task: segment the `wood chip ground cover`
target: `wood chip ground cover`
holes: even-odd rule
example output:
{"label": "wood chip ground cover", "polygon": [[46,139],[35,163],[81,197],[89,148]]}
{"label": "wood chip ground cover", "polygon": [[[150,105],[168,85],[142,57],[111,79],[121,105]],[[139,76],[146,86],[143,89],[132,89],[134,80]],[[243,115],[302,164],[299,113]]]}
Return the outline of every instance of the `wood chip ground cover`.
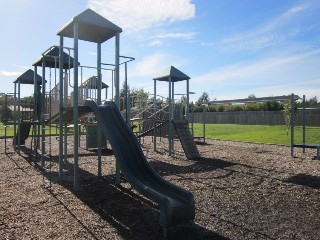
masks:
{"label": "wood chip ground cover", "polygon": [[[141,144],[144,152],[151,166],[165,179],[191,191],[194,195],[196,203],[196,212],[195,227],[179,226],[169,230],[168,239],[319,239],[320,233],[320,161],[312,159],[316,152],[309,149],[304,154],[300,148],[295,151],[295,158],[290,157],[290,147],[215,140],[207,139],[205,145],[197,145],[202,158],[195,160],[187,160],[179,142],[175,141],[174,156],[168,156],[168,142],[163,138],[157,144],[157,152],[153,151],[152,138],[146,137]],[[65,181],[58,183],[58,139],[51,137],[51,151],[48,145],[47,150],[52,156],[51,161],[45,161],[45,174],[29,161],[30,145],[28,140],[20,155],[13,151],[11,140],[7,141],[7,154],[4,153],[4,139],[0,139],[0,239],[163,239],[162,230],[159,224],[159,212],[156,204],[147,199],[134,190],[123,177],[121,186],[115,186],[115,159],[111,150],[103,150],[102,163],[102,177],[97,177],[97,151],[93,149],[86,151],[84,139],[80,143],[79,153],[80,177],[80,190],[73,191],[73,137],[68,139],[68,159],[64,166]]]}

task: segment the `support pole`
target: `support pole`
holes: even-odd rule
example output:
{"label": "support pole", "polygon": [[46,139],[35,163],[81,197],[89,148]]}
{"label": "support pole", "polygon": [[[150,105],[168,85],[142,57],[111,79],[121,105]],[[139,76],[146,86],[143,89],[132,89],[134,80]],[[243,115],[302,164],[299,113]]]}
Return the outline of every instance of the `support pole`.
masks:
{"label": "support pole", "polygon": [[[114,72],[115,74],[114,78],[115,82],[115,103],[119,110],[120,106],[120,97],[119,72],[119,67],[120,43],[120,34],[121,33],[117,32],[115,40],[115,68]],[[116,161],[116,185],[120,185],[120,168],[119,163],[120,162]]]}
{"label": "support pole", "polygon": [[189,100],[190,102],[189,95],[189,79],[187,79],[186,83],[187,87],[186,85],[187,96],[186,94],[187,97],[186,101],[187,99],[185,114],[185,118],[187,121],[189,125]]}
{"label": "support pole", "polygon": [[[156,117],[155,114],[157,110],[157,108],[156,103],[157,105],[156,98],[156,80],[154,80],[154,118]],[[156,128],[156,124],[155,120],[157,119],[154,119],[154,124],[153,137],[154,147],[154,151],[156,151],[156,131],[155,126]]]}
{"label": "support pole", "polygon": [[[101,92],[102,88],[101,67],[101,43],[97,43],[97,86],[98,93],[97,91],[97,105],[101,105]],[[102,131],[101,126],[102,125],[98,124],[97,129],[98,151],[98,176],[101,177],[102,175],[102,161],[101,156],[102,154],[101,149],[102,145],[101,140],[102,135],[101,133]]]}
{"label": "support pole", "polygon": [[44,58],[42,58],[42,96],[41,103],[42,101],[41,108],[41,128],[42,132],[41,143],[41,166],[43,169],[44,165],[45,149],[45,108],[46,92],[45,73],[45,69],[46,67]]}
{"label": "support pole", "polygon": [[41,101],[40,96],[37,95],[40,93],[40,86],[38,85],[37,78],[37,66],[34,66],[34,106],[35,106],[34,110],[33,129],[32,128],[33,134],[33,150],[32,148],[33,154],[33,160],[34,164],[35,164],[37,160],[37,156],[38,152],[37,150],[39,137],[39,114],[41,114],[37,111],[41,110],[39,108],[39,104],[41,107]]}
{"label": "support pole", "polygon": [[78,140],[79,136],[78,129],[78,22],[75,21],[74,24],[73,34],[74,42],[74,65],[73,63],[74,69],[74,90],[73,103],[74,103],[73,108],[73,112],[74,132],[74,190],[78,190],[79,188],[79,174],[78,153]]}
{"label": "support pole", "polygon": [[120,91],[119,74],[119,57],[120,39],[120,34],[118,33],[116,34],[115,45],[116,43],[115,50],[115,68],[114,72],[115,74],[114,79],[115,89],[115,93],[114,100],[116,105],[120,110]]}
{"label": "support pole", "polygon": [[128,97],[128,89],[127,74],[127,62],[125,62],[125,94],[126,110],[126,121],[129,126],[130,126],[130,125],[129,108],[128,110],[129,105],[128,102],[130,102],[130,97]]}
{"label": "support pole", "polygon": [[169,97],[168,101],[169,107],[169,117],[168,121],[169,119],[168,125],[169,123],[169,135],[168,133],[169,139],[168,138],[169,145],[169,154],[171,157],[172,151],[172,137],[173,139],[172,132],[172,88],[171,88],[172,86],[171,77],[169,77]]}
{"label": "support pole", "polygon": [[[306,141],[306,126],[305,111],[305,95],[303,95],[303,112],[302,110],[303,117],[302,115],[303,119],[303,138],[302,140],[303,144],[305,147]],[[303,148],[303,153],[305,153],[305,148],[304,146]]]}
{"label": "support pole", "polygon": [[63,36],[60,36],[60,40],[59,57],[59,181],[63,181],[63,144],[65,139],[63,137],[63,133],[66,134],[66,132],[64,132],[63,125],[63,99],[64,91],[63,86],[64,88],[63,75],[64,70],[63,65],[64,61],[63,56]]}
{"label": "support pole", "polygon": [[16,92],[17,91],[16,88],[16,83],[14,83],[14,117],[13,115],[14,123],[14,141],[13,139],[14,143],[14,148],[15,152],[17,149],[17,134],[16,136],[17,132],[17,112],[16,107],[17,103]]}
{"label": "support pole", "polygon": [[21,104],[20,89],[20,80],[18,83],[18,118],[19,116],[18,123],[18,137],[17,135],[18,139],[18,152],[20,155],[20,151],[21,147],[20,145],[21,135],[21,124],[22,118],[21,109],[20,102]]}
{"label": "support pole", "polygon": [[294,119],[295,121],[294,116],[294,94],[291,94],[291,112],[290,117],[291,115],[290,119],[291,131],[291,155],[293,158],[294,152]]}

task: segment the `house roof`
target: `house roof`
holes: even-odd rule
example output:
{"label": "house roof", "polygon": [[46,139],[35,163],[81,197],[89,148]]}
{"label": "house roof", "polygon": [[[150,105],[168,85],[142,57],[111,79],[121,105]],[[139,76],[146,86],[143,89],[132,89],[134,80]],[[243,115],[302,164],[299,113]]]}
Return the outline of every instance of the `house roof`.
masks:
{"label": "house roof", "polygon": [[163,81],[169,81],[169,77],[171,77],[171,81],[174,82],[182,81],[184,80],[188,80],[191,78],[173,66],[171,66],[166,69],[157,77],[153,78],[154,80]]}
{"label": "house roof", "polygon": [[[289,100],[291,99],[291,95],[285,95],[283,96],[266,97],[256,98],[248,98],[242,99],[224,100],[216,100],[208,102],[211,104],[216,104],[233,103],[242,103],[259,102],[277,101],[284,101]],[[294,100],[302,99],[298,96],[298,95],[294,95]]]}
{"label": "house roof", "polygon": [[74,34],[74,23],[77,22],[78,24],[78,39],[98,43],[102,43],[107,40],[113,37],[118,33],[122,32],[122,29],[108,20],[103,17],[92,10],[88,9],[71,19],[71,21],[64,26],[58,33],[59,36],[73,38]]}

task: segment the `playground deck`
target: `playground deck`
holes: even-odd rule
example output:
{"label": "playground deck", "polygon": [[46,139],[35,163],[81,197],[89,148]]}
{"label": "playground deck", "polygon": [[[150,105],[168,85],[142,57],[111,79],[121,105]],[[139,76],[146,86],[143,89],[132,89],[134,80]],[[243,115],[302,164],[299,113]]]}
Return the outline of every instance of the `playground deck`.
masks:
{"label": "playground deck", "polygon": [[[167,180],[191,191],[194,195],[196,203],[196,217],[194,230],[188,226],[178,226],[169,232],[168,239],[317,239],[320,234],[320,204],[319,200],[320,190],[320,161],[312,159],[314,155],[314,149],[306,149],[306,154],[302,154],[302,149],[296,151],[296,158],[290,158],[290,147],[212,140],[206,139],[207,144],[197,146],[202,157],[196,160],[187,160],[180,144],[175,143],[175,157],[169,157],[166,149],[168,145],[165,139],[157,145],[158,152],[153,152],[153,144],[150,137],[145,137],[142,141],[143,150],[149,162],[158,173]],[[69,157],[65,167],[65,181],[61,185],[57,183],[57,153],[58,141],[53,136],[52,145],[51,188],[49,172],[44,176],[26,161],[28,150],[22,147],[22,156],[18,156],[10,147],[6,156],[3,152],[4,140],[0,140],[1,157],[0,166],[0,217],[0,235],[5,239],[162,239],[162,230],[159,224],[159,213],[156,205],[138,193],[123,179],[120,187],[114,186],[114,157],[111,150],[104,150],[102,178],[97,178],[97,152],[85,150],[85,142],[80,142],[79,157],[81,190],[73,192],[73,164],[72,137],[69,138]],[[50,163],[46,162],[46,170],[50,171]],[[26,148],[30,143],[26,139]]]}

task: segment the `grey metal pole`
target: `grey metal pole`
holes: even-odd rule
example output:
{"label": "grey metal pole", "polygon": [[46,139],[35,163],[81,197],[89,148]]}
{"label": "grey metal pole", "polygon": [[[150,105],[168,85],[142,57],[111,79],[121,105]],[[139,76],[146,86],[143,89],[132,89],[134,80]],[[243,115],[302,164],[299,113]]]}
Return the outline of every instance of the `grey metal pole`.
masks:
{"label": "grey metal pole", "polygon": [[172,98],[171,96],[172,102],[172,115],[171,113],[172,118],[171,135],[171,150],[173,154],[174,152],[174,129],[173,125],[175,120],[175,98],[174,91],[175,93],[174,89],[175,85],[174,84],[174,80],[173,82],[171,78],[172,89],[171,87],[172,94]]}
{"label": "grey metal pole", "polygon": [[19,115],[18,124],[19,124],[18,129],[18,152],[20,155],[20,151],[21,147],[20,145],[21,135],[21,123],[22,117],[20,103],[21,100],[20,91],[21,93],[20,88],[20,80],[18,83],[18,117]]}
{"label": "grey metal pole", "polygon": [[116,34],[115,45],[116,43],[115,50],[115,74],[114,78],[115,90],[115,100],[114,100],[117,107],[120,109],[120,91],[119,74],[119,57],[120,39],[120,34],[118,33]]}
{"label": "grey metal pole", "polygon": [[[97,90],[98,90],[97,95],[97,105],[101,105],[101,95],[102,85],[101,80],[102,82],[101,75],[101,43],[97,43],[97,85],[98,83]],[[102,125],[98,124],[97,128],[98,148],[98,176],[101,177],[102,175],[102,163],[101,156],[102,154],[101,149],[102,145],[101,140],[102,135],[101,132],[101,126]]]}
{"label": "grey metal pole", "polygon": [[291,94],[291,112],[290,117],[291,115],[290,119],[291,121],[290,120],[291,130],[291,156],[295,155],[294,154],[294,94]]}
{"label": "grey metal pole", "polygon": [[206,129],[206,119],[205,114],[206,114],[205,110],[205,106],[204,105],[203,112],[203,133],[204,143],[205,143]]}
{"label": "grey metal pole", "polygon": [[[33,152],[33,162],[36,163],[37,157],[37,149],[39,134],[39,121],[38,115],[39,117],[39,112],[38,104],[40,104],[40,102],[38,102],[40,96],[38,96],[39,91],[38,90],[39,87],[36,79],[37,77],[37,66],[34,66],[34,117],[33,122],[34,120],[33,126],[33,130],[32,128],[34,138],[33,139],[33,143],[34,145],[32,150]],[[35,124],[36,123],[38,124]]]}
{"label": "grey metal pole", "polygon": [[[120,106],[120,97],[119,72],[119,64],[120,46],[120,34],[121,33],[117,32],[115,40],[115,74],[114,78],[115,82],[115,103],[119,110]],[[116,161],[116,185],[120,185],[120,168],[119,163],[120,162]]]}
{"label": "grey metal pole", "polygon": [[169,77],[169,97],[168,101],[169,107],[169,136],[169,154],[171,157],[172,151],[172,143],[171,145],[172,137],[172,105],[171,101],[172,95],[171,86],[172,88],[171,83],[171,77]]}
{"label": "grey metal pole", "polygon": [[[154,118],[157,117],[155,115],[155,114],[157,110],[156,101],[156,80],[154,80]],[[154,129],[153,133],[154,151],[156,151],[156,131],[155,127],[156,125],[155,118],[154,121]]]}
{"label": "grey metal pole", "polygon": [[78,190],[79,188],[79,174],[78,153],[78,140],[79,136],[78,129],[78,22],[74,22],[73,36],[74,40],[74,90],[73,103],[74,101],[73,109],[74,135],[74,190]]}
{"label": "grey metal pole", "polygon": [[46,66],[45,63],[44,58],[42,58],[42,94],[41,117],[41,127],[42,131],[41,144],[41,167],[44,167],[45,143],[45,105],[46,94],[45,71]]}
{"label": "grey metal pole", "polygon": [[187,92],[187,100],[185,114],[185,118],[189,124],[189,99],[190,101],[189,96],[189,79],[187,79],[187,84],[186,82],[187,86],[186,88]]}
{"label": "grey metal pole", "polygon": [[63,85],[64,87],[63,78],[63,74],[64,70],[63,65],[64,61],[63,56],[63,36],[60,36],[60,40],[59,57],[59,181],[63,181],[63,146],[64,140],[63,136],[64,132],[63,123],[63,92],[64,94]]}
{"label": "grey metal pole", "polygon": [[[305,95],[303,95],[303,110],[302,114],[303,120],[303,144],[305,147],[306,142],[306,126],[305,111]],[[303,153],[305,153],[305,148],[304,146],[303,149]]]}
{"label": "grey metal pole", "polygon": [[125,62],[125,94],[126,110],[126,121],[129,126],[130,119],[129,114],[128,104],[128,100],[130,103],[130,98],[128,98],[128,90],[127,75],[127,62]]}
{"label": "grey metal pole", "polygon": [[126,110],[127,108],[126,117],[128,126],[130,127],[131,124],[130,123],[131,110],[130,95],[130,90],[127,91],[127,95]]}
{"label": "grey metal pole", "polygon": [[13,143],[15,152],[17,148],[16,145],[17,147],[17,134],[16,136],[17,132],[17,125],[16,127],[17,123],[17,119],[16,121],[17,116],[16,105],[17,105],[16,90],[16,83],[14,83],[14,118],[13,116],[14,122],[14,145]]}

